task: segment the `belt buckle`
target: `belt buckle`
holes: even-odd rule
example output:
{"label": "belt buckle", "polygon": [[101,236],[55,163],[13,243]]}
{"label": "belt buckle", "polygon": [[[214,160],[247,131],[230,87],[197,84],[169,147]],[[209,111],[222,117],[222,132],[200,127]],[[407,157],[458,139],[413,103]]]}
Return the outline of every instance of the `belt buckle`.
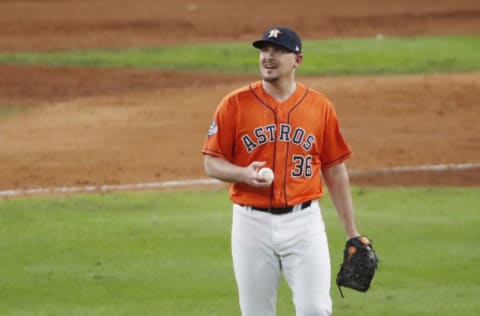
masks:
{"label": "belt buckle", "polygon": [[306,202],[305,202],[292,206],[283,207],[275,208],[270,207],[266,208],[261,208],[253,206],[250,206],[252,210],[258,210],[256,211],[266,212],[275,215],[282,215],[294,212],[298,212],[310,206],[312,201],[311,200]]}
{"label": "belt buckle", "polygon": [[289,206],[291,207],[275,208],[269,208],[269,212],[272,214],[277,215],[282,215],[290,213],[293,211],[293,207]]}

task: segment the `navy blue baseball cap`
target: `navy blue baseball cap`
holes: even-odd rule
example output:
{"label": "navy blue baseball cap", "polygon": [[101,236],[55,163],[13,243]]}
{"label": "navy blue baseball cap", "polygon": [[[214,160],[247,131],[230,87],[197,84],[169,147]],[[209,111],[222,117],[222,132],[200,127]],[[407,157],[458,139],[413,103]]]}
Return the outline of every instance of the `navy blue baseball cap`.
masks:
{"label": "navy blue baseball cap", "polygon": [[273,27],[264,32],[263,37],[261,40],[254,41],[252,44],[255,48],[261,49],[264,45],[269,44],[275,44],[284,48],[296,54],[301,54],[302,49],[302,45],[301,40],[297,33],[291,29],[287,27]]}

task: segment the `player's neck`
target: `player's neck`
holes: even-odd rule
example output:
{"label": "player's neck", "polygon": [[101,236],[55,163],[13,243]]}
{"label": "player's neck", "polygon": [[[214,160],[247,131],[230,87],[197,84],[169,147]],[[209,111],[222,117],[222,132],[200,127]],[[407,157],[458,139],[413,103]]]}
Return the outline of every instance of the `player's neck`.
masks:
{"label": "player's neck", "polygon": [[279,80],[271,82],[262,80],[262,86],[265,91],[272,97],[279,102],[283,102],[289,98],[296,91],[297,85],[294,80],[284,80],[286,81]]}

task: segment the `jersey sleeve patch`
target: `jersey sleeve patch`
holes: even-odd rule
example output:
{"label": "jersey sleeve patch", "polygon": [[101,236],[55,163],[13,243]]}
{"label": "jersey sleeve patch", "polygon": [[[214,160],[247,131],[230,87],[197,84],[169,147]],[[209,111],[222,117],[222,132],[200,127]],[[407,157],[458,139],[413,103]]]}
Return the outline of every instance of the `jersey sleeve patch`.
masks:
{"label": "jersey sleeve patch", "polygon": [[208,136],[210,137],[216,134],[217,134],[218,130],[218,126],[215,120],[213,120],[210,125],[208,132]]}

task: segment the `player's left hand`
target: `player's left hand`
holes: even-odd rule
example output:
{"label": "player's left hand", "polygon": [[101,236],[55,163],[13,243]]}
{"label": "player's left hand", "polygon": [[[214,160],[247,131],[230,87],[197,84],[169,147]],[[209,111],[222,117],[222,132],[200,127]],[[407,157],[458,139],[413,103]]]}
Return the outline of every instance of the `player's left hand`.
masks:
{"label": "player's left hand", "polygon": [[344,250],[344,258],[337,276],[336,282],[343,297],[341,286],[353,289],[358,291],[365,292],[369,289],[372,280],[375,274],[375,270],[377,269],[379,260],[373,248],[372,244],[366,236],[358,236],[347,240]]}

